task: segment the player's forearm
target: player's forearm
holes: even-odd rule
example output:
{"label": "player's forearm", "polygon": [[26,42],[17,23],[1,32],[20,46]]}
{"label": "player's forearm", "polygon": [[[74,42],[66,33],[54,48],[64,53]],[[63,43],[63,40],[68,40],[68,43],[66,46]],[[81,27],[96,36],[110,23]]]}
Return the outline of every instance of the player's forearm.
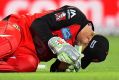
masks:
{"label": "player's forearm", "polygon": [[[31,26],[30,29],[31,33],[33,36],[34,37],[37,36],[39,38],[45,43],[47,43],[49,39],[53,37],[53,35],[50,29],[49,28],[47,23],[43,20],[39,18],[35,20],[34,21]],[[34,36],[34,35],[35,35],[35,36]]]}

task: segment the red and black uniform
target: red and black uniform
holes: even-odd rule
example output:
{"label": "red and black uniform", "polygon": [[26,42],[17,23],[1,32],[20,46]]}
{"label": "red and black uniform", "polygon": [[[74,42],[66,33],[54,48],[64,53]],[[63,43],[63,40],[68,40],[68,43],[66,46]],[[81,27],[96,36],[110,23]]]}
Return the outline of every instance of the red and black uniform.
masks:
{"label": "red and black uniform", "polygon": [[[4,50],[4,57],[1,57],[0,55],[0,71],[13,71],[22,72],[35,71],[39,62],[42,61],[47,61],[53,58],[54,57],[56,57],[51,51],[48,47],[48,40],[54,36],[58,36],[64,39],[69,43],[73,45],[75,38],[77,34],[87,23],[91,23],[91,21],[88,21],[83,13],[78,9],[74,7],[70,6],[65,6],[55,11],[51,11],[40,13],[39,13],[32,15],[16,15],[12,14],[9,16],[3,19],[3,21],[7,21],[13,24],[10,25],[17,25],[18,28],[20,28],[20,32],[21,36],[14,37],[16,38],[20,38],[20,41],[16,42],[17,43],[18,43],[16,48],[15,46],[13,51],[11,55],[10,53],[12,52],[5,51],[5,47]],[[9,47],[13,45],[13,42],[12,44],[5,46],[8,47]],[[7,41],[4,45],[5,45],[8,43]],[[4,32],[4,34],[5,34],[7,35],[8,34]],[[13,31],[9,32],[11,34],[12,32]],[[6,30],[9,28],[5,28]],[[15,34],[17,31],[13,33]],[[11,40],[11,39],[12,38],[8,39]],[[4,44],[1,44],[0,46],[2,45]],[[7,55],[5,54],[6,52],[7,54]],[[1,46],[0,48],[1,50]]]}
{"label": "red and black uniform", "polygon": [[[76,36],[80,30],[81,31],[84,28],[86,24],[90,23],[92,24],[92,28],[94,31],[94,29],[93,25],[91,21],[87,20],[86,16],[78,9],[76,7],[70,6],[65,6],[55,11],[50,12],[52,13],[46,14],[46,15],[39,18],[35,19],[31,25],[30,29],[31,31],[34,42],[38,56],[39,56],[40,60],[44,61],[48,61],[49,60],[53,58],[51,57],[55,57],[49,49],[47,45],[49,39],[54,36],[58,36],[64,39],[69,43],[70,43],[72,46],[75,40]],[[44,45],[41,45],[42,44]]]}

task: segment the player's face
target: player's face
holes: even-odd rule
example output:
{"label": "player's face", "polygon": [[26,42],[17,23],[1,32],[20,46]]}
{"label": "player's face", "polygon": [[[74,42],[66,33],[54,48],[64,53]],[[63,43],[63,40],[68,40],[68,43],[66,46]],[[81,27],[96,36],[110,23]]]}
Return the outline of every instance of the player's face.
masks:
{"label": "player's face", "polygon": [[77,38],[77,42],[79,42],[83,44],[88,44],[91,40],[94,35],[94,30],[93,32],[92,28],[90,24],[88,24],[78,33]]}

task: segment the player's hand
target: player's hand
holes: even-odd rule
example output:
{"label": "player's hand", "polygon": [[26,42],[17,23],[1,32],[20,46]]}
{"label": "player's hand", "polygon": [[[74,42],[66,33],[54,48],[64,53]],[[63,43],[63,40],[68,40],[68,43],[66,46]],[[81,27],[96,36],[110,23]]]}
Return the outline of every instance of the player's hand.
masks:
{"label": "player's hand", "polygon": [[[51,65],[51,67],[50,67],[50,72],[78,72],[80,70],[80,67],[81,67],[81,58],[83,57],[83,54],[82,53],[78,60],[74,64],[68,64],[66,62],[59,61],[59,59],[58,59]],[[81,47],[78,46],[75,46],[75,49],[77,49],[79,52],[81,52]],[[62,56],[61,57],[62,57]],[[64,58],[63,58],[64,59]],[[69,60],[70,60],[70,59]],[[65,61],[65,60],[64,60]]]}
{"label": "player's hand", "polygon": [[75,48],[81,53],[79,58],[75,63],[69,66],[66,70],[66,71],[71,72],[78,72],[80,70],[81,66],[81,60],[84,56],[81,52],[82,50],[82,46],[77,46],[76,44]]}
{"label": "player's hand", "polygon": [[81,66],[81,60],[79,58],[75,63],[69,66],[66,70],[68,72],[78,72],[80,70]]}
{"label": "player's hand", "polygon": [[71,45],[69,44],[63,39],[59,37],[54,37],[50,39],[48,43],[48,44],[50,48],[53,52],[55,54],[57,54],[58,61],[59,60],[63,62],[65,62],[69,64],[75,64],[78,59],[79,61],[80,56],[81,52],[80,54],[81,51],[79,51]]}
{"label": "player's hand", "polygon": [[[64,62],[62,62],[57,59],[56,60],[53,64],[52,64],[50,68],[50,72],[78,72],[80,69],[81,65],[80,61],[82,60],[80,59],[75,62],[75,64],[70,65]],[[82,56],[83,58],[83,55]]]}

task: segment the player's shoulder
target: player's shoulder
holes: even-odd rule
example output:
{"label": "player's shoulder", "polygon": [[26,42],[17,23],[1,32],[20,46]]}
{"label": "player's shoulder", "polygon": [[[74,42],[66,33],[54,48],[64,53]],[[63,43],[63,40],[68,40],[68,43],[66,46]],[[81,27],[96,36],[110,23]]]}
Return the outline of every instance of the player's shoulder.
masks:
{"label": "player's shoulder", "polygon": [[79,8],[75,6],[65,5],[60,8],[61,9],[70,9],[79,10]]}

